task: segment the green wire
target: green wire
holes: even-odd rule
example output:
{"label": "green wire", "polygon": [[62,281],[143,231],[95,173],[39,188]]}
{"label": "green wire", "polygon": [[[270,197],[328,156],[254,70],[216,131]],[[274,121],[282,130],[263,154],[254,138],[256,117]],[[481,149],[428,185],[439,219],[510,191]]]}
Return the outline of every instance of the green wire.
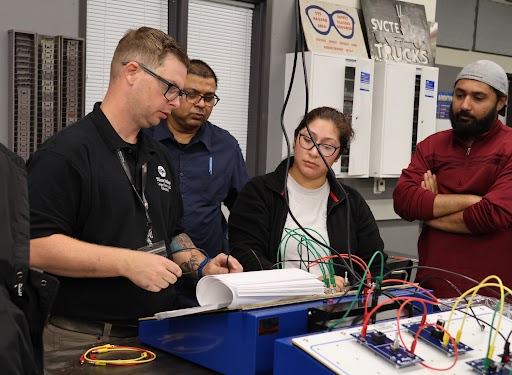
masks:
{"label": "green wire", "polygon": [[[303,234],[297,232],[298,228],[292,230],[287,228],[287,237],[285,243],[284,249],[283,253],[286,258],[286,251],[288,240],[293,237],[302,247],[302,243],[304,242],[308,244],[307,246],[308,250],[311,249],[311,251],[318,259],[322,256],[317,250],[315,246],[315,242],[310,239]],[[322,273],[323,278],[327,280],[326,265],[324,264],[320,264],[320,269]],[[319,235],[325,242],[325,240],[319,233],[312,229],[306,229],[312,231]],[[305,267],[307,267],[307,263],[303,261],[302,256],[301,259]]]}
{"label": "green wire", "polygon": [[[298,243],[298,247],[303,245],[304,242],[308,243],[308,240],[304,241],[304,238],[294,230],[288,229],[284,229],[287,231],[287,235],[282,239],[286,242],[284,243],[283,256],[283,262],[286,257],[286,251],[288,243],[288,242],[291,238],[295,239]],[[301,257],[301,261],[304,266],[307,267],[307,265]],[[312,246],[311,248],[312,252],[316,252],[316,249]],[[280,252],[280,247],[278,251]],[[284,269],[284,264],[282,266]]]}
{"label": "green wire", "polygon": [[[282,239],[279,245],[276,256],[278,263],[278,267],[283,268],[285,267],[281,265],[281,260],[286,258],[286,250],[289,239],[291,238],[295,239],[300,247],[306,246],[307,251],[312,253],[318,259],[323,257],[317,249],[316,245],[320,245],[319,247],[327,257],[329,254],[323,245],[311,239],[304,234],[298,232],[300,228],[292,229],[285,228],[286,234]],[[330,284],[335,286],[334,269],[332,258],[327,262],[318,264],[323,276],[324,280],[329,280]],[[311,231],[321,238],[326,244],[326,242],[323,236],[315,230],[311,228],[305,228],[306,231]],[[301,256],[302,264],[306,267],[308,266]],[[281,248],[283,253],[281,258]],[[302,255],[302,251],[300,251],[300,255]]]}
{"label": "green wire", "polygon": [[[353,299],[346,312],[341,318],[329,326],[327,330],[331,330],[335,328],[347,317],[354,305],[357,300],[362,288],[364,284],[364,281],[369,270],[376,256],[379,255],[381,256],[381,265],[380,282],[382,282],[384,270],[384,254],[380,251],[376,251],[371,258],[369,262],[367,267],[364,272],[358,289],[356,294]],[[379,280],[379,278],[376,279]]]}
{"label": "green wire", "polygon": [[[492,334],[493,329],[495,329],[494,326],[494,321],[497,314],[498,309],[500,306],[500,302],[502,301],[498,301],[494,310],[494,312],[493,317],[491,322],[488,345],[486,358],[484,360],[484,370],[488,370],[488,369],[490,365],[490,361],[488,357],[490,350]],[[504,296],[505,299],[510,293],[508,291]]]}

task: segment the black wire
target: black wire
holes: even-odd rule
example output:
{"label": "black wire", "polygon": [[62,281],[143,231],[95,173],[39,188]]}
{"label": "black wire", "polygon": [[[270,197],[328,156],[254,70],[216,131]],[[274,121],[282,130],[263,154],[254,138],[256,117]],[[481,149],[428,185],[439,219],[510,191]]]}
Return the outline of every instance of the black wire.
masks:
{"label": "black wire", "polygon": [[[476,280],[462,274],[444,269],[435,267],[425,266],[421,266],[417,265],[415,266],[411,266],[401,267],[398,269],[426,269],[438,271],[453,275],[464,279],[476,285],[480,285],[480,282]],[[483,287],[481,288],[493,294],[498,297],[502,297],[500,293],[490,287]],[[512,303],[512,296],[510,295],[504,299],[511,303]],[[393,271],[388,271],[384,276],[385,279]]]}
{"label": "black wire", "polygon": [[[421,268],[425,269],[429,269],[443,272],[460,277],[469,281],[477,285],[481,283],[478,281],[464,275],[455,272],[442,269],[434,267],[424,266],[409,266],[398,268],[401,269],[417,269]],[[439,279],[447,282],[460,296],[463,293],[452,282],[448,280],[438,276],[426,276],[419,284],[431,278]],[[471,314],[464,311],[464,313],[471,316],[475,318],[479,324],[482,323],[494,329],[490,324],[484,321],[477,317],[470,305]],[[481,288],[484,289],[500,298],[502,295],[495,290],[488,287]],[[507,343],[511,335],[509,334],[507,339],[499,332],[498,332]],[[512,303],[510,296],[504,298],[510,303]],[[450,306],[448,304],[440,302],[440,303],[446,306]],[[467,304],[469,302],[464,298]],[[393,271],[387,272],[389,273]]]}
{"label": "black wire", "polygon": [[[279,261],[275,263],[271,266],[271,269],[276,269],[275,267],[279,265],[283,264],[287,262],[301,262],[309,264],[313,263],[318,264],[330,264],[332,263],[328,261],[330,260],[319,261],[321,260],[316,260],[306,261],[302,258],[298,258],[300,259],[288,259]],[[332,265],[339,268],[348,269],[349,267],[348,265],[338,264],[333,262]],[[370,279],[375,279],[375,276]]]}
{"label": "black wire", "polygon": [[[424,266],[408,266],[406,267],[401,267],[398,269],[420,269],[418,268],[429,269],[439,271],[458,276],[478,285],[480,282],[461,274],[455,272],[442,269],[434,267]],[[490,324],[478,318],[470,306],[471,312],[460,311],[474,318],[478,321],[494,329]],[[498,292],[488,287],[482,287],[484,288],[497,296],[501,296]],[[456,290],[459,295],[463,295],[462,294],[459,289],[452,283],[450,281],[446,280]],[[383,290],[382,293],[390,298],[394,298],[395,296],[388,292]],[[501,332],[498,332],[503,339],[507,342],[511,335],[512,331],[509,334],[509,338],[505,339],[505,338]],[[324,326],[327,321],[329,320],[330,314],[328,314],[324,322]],[[384,276],[385,279],[392,271],[388,271]],[[341,299],[337,299],[339,300],[333,305],[335,306],[341,302]],[[446,304],[441,302],[440,302],[441,305],[450,306]],[[340,264],[334,264],[337,266],[341,266]],[[511,302],[509,298],[507,302]],[[436,276],[436,278],[442,278]],[[417,309],[414,305],[412,306]]]}
{"label": "black wire", "polygon": [[[304,117],[308,133],[313,141],[314,145],[327,168],[328,172],[344,193],[347,204],[347,250],[350,266],[347,263],[344,258],[340,258],[350,272],[353,277],[357,282],[361,281],[361,275],[356,272],[353,267],[350,236],[350,204],[348,195],[342,185],[338,180],[320,150],[318,145],[314,139],[310,130],[307,118],[308,114],[309,90],[307,79],[307,71],[305,62],[304,47],[304,37],[301,25],[300,5],[298,0],[296,2],[296,41],[294,59],[290,83],[281,114],[281,126],[287,145],[287,155],[285,181],[284,197],[287,209],[287,212],[300,229],[309,237],[320,245],[334,253],[340,256],[340,253],[331,247],[319,241],[313,236],[300,224],[291,211],[289,207],[289,201],[287,188],[288,172],[290,165],[290,143],[284,125],[284,114],[286,109],[293,84],[296,68],[299,45],[301,50],[305,85],[305,115]],[[283,220],[286,220],[286,215],[284,215]]]}
{"label": "black wire", "polygon": [[508,335],[505,341],[508,342],[512,333],[512,330],[511,330]]}
{"label": "black wire", "polygon": [[[322,160],[327,168],[328,173],[341,189],[346,198],[347,206],[346,229],[347,227],[347,253],[349,256],[350,269],[354,270],[352,259],[350,235],[350,204],[348,195],[341,183],[338,181],[334,172],[321,152],[319,147],[309,127],[309,121],[307,120],[309,97],[309,91],[307,75],[307,69],[305,60],[304,45],[304,38],[303,29],[299,27],[301,44],[302,60],[303,65],[306,102],[305,109],[305,122],[308,133],[313,142],[316,149]],[[298,18],[297,22],[302,25],[299,0],[297,0],[297,10]],[[328,249],[332,249],[331,247],[324,244],[321,244]]]}
{"label": "black wire", "polygon": [[232,245],[229,251],[229,255],[232,253],[233,249],[238,248],[245,248],[251,251],[254,256],[258,262],[259,266],[260,266],[260,270],[264,270],[264,269],[259,258],[253,249],[248,245],[243,242],[239,242]]}
{"label": "black wire", "polygon": [[[473,310],[471,308],[471,313],[465,311],[459,310],[460,312],[470,316],[474,318],[478,321],[476,322],[481,322],[492,329],[495,329],[491,324],[484,321],[477,317]],[[326,323],[328,322],[333,310],[335,305],[339,303],[340,299],[328,313],[326,318],[323,323],[322,327],[325,327]],[[397,297],[388,291],[382,290],[382,294],[387,296],[389,299]],[[509,342],[510,337],[512,333],[512,329],[506,339],[503,334],[498,331],[498,334],[503,338],[505,342]],[[362,318],[364,318],[364,315],[360,316],[357,316],[352,320],[351,325],[355,324]],[[414,304],[410,303],[413,309],[415,309],[420,312],[424,312],[416,306]],[[439,304],[449,307],[452,307],[447,304],[440,301]],[[344,297],[346,293],[339,298]],[[419,290],[416,289],[415,293]],[[427,297],[429,296],[424,296]]]}
{"label": "black wire", "polygon": [[[476,319],[478,320],[476,321],[481,321],[483,325],[485,325],[495,330],[495,329],[491,324],[484,321],[477,317],[471,308],[472,313],[460,310],[458,310],[458,311]],[[502,333],[498,331],[498,333],[505,341],[506,342],[508,341]],[[451,308],[452,306],[446,303],[442,302],[439,303],[442,305]]]}
{"label": "black wire", "polygon": [[[347,295],[349,291],[356,289],[356,285],[352,285],[344,291],[342,295],[338,297],[337,301],[333,304],[324,321],[322,327],[325,327],[337,305],[341,303],[341,299]],[[433,269],[442,271],[468,279],[478,285],[480,283],[468,277],[454,272],[427,266],[409,266],[407,267],[401,267],[398,269],[409,269],[420,268]],[[474,311],[471,306],[469,308],[471,312],[468,312],[460,310],[459,311],[475,319],[480,326],[483,324],[493,329],[495,329],[492,325],[479,318]],[[431,278],[435,278],[447,282],[460,296],[462,293],[458,287],[450,281],[438,276],[428,276],[421,281],[418,286],[421,286],[421,284]],[[388,291],[382,289],[382,294],[391,299],[397,297]],[[278,264],[284,263],[287,261],[302,261],[301,259],[297,260],[290,259],[288,260],[284,260],[276,263],[270,268],[274,268]],[[502,333],[498,331],[498,334],[507,342],[508,342],[512,333],[512,329],[506,339]],[[333,263],[334,266],[346,268],[344,265]],[[411,303],[412,308],[424,312],[418,308],[418,307]],[[450,307],[448,304],[439,301],[439,304]],[[356,317],[351,324],[353,325],[354,323],[360,317]],[[417,287],[412,297],[414,297],[418,291]],[[316,263],[326,263],[328,262],[319,261]],[[464,298],[467,304],[469,302]],[[358,298],[358,296],[354,296],[354,298]],[[386,276],[390,273],[391,271],[386,274]],[[429,296],[422,296],[425,297]]]}
{"label": "black wire", "polygon": [[[325,327],[328,321],[329,321],[333,311],[334,311],[336,306],[341,303],[341,298],[345,296],[350,290],[356,289],[356,285],[353,286],[351,286],[342,296],[341,295],[326,316],[322,327]],[[382,290],[382,294],[391,299],[398,297],[386,290]],[[418,307],[411,303],[410,303],[413,309],[415,309],[423,313],[423,310],[419,309]],[[358,296],[354,296],[354,298],[359,298]],[[401,305],[397,302],[394,302],[398,305]],[[329,332],[333,329],[328,329]]]}
{"label": "black wire", "polygon": [[[356,284],[348,288],[338,299],[335,304],[333,304],[324,321],[322,327],[324,327],[329,320],[333,312],[339,303],[341,303],[341,298],[346,296],[348,292],[356,288]],[[474,311],[471,306],[469,308],[471,312],[461,311],[463,313],[475,319],[480,327],[482,324],[490,327],[491,329],[495,329],[492,325],[479,318]],[[459,296],[463,294],[458,287],[448,280],[438,276],[428,276],[420,282],[418,286],[421,286],[421,284],[431,278],[439,279],[448,283],[458,294]],[[396,297],[395,295],[383,289],[381,293],[391,299]],[[285,260],[276,263],[270,268],[274,268],[276,265],[284,263],[287,261],[302,261],[302,259],[294,260],[296,259],[291,259]],[[419,266],[411,266],[409,267],[402,267],[398,269],[429,268],[433,267]],[[507,343],[512,334],[512,330],[506,339],[502,333],[498,331],[498,333]],[[467,277],[453,272],[444,270],[449,273],[461,276],[475,282],[476,284],[480,283]],[[412,308],[422,312],[418,307],[411,303]],[[439,301],[439,304],[449,307],[451,305]],[[338,264],[333,264],[334,266],[346,268],[344,265]],[[417,287],[412,297],[414,297],[418,291]],[[329,262],[319,261],[315,263],[327,263]],[[467,304],[469,302],[464,298]],[[358,317],[353,320],[356,321]],[[358,298],[356,295],[354,298]],[[316,262],[314,261],[309,263]],[[429,296],[422,296],[425,297]]]}
{"label": "black wire", "polygon": [[[420,281],[418,285],[420,286],[424,283],[430,279],[437,279],[445,282],[453,288],[458,294],[460,297],[463,294],[459,288],[449,280],[445,278],[438,276],[431,275],[426,277]],[[470,308],[472,314],[470,314],[471,316],[475,318],[480,327],[484,324],[486,324],[483,320],[477,317],[474,311],[471,306],[470,304],[469,306],[469,310]],[[463,297],[463,298],[467,305],[470,302],[465,298],[467,297]]]}
{"label": "black wire", "polygon": [[[349,292],[355,289],[356,285],[352,285],[345,289],[342,295],[338,297],[336,302],[332,305],[331,304],[332,307],[326,316],[323,323],[322,322],[322,327],[325,327],[331,316],[336,307],[341,303],[342,298],[346,296]],[[355,294],[354,298],[358,298],[357,294],[356,296]]]}

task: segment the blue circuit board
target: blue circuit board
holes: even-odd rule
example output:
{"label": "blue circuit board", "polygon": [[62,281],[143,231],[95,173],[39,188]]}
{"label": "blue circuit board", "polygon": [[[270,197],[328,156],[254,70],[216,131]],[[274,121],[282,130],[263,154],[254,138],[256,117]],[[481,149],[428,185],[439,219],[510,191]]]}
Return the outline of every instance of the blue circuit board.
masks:
{"label": "blue circuit board", "polygon": [[376,331],[368,331],[365,337],[361,337],[360,334],[352,333],[351,335],[357,339],[359,343],[368,348],[378,355],[394,365],[397,368],[402,368],[414,365],[417,363],[423,362],[423,359],[415,355],[410,353],[400,346],[395,350],[391,348],[393,341],[387,337],[382,344],[377,344],[372,341],[372,333]]}
{"label": "blue circuit board", "polygon": [[[434,328],[433,326],[428,326],[423,329],[420,333],[419,338],[431,345],[446,353],[449,357],[455,355],[454,348],[453,343],[452,345],[451,339],[446,347],[443,345],[442,340],[437,339],[430,334]],[[420,328],[421,324],[403,324],[402,326],[408,330],[411,334],[415,335]],[[460,355],[473,350],[472,348],[466,345],[461,342],[457,343],[458,354]]]}
{"label": "blue circuit board", "polygon": [[492,363],[496,365],[495,370],[494,369],[488,370],[484,370],[484,358],[480,359],[466,362],[473,370],[480,374],[487,375],[491,374],[496,375],[509,375],[511,370],[505,366],[504,367],[501,363],[497,363],[493,361]]}

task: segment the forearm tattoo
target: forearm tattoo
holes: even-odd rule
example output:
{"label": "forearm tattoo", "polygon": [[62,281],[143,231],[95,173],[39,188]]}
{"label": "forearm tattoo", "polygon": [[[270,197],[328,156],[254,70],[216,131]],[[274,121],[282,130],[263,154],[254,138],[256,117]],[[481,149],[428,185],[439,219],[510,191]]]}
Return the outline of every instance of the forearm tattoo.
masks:
{"label": "forearm tattoo", "polygon": [[195,254],[191,254],[191,256],[188,261],[180,263],[180,268],[182,269],[183,273],[190,273],[195,272],[198,270],[200,261],[198,261],[199,257]]}
{"label": "forearm tattoo", "polygon": [[189,274],[197,272],[199,267],[200,261],[199,255],[194,253],[197,249],[187,234],[183,233],[174,237],[171,242],[171,253],[178,253],[185,252],[190,253],[190,257],[187,261],[183,261],[180,266],[184,274]]}
{"label": "forearm tattoo", "polygon": [[191,250],[196,248],[188,235],[184,233],[183,233],[173,237],[173,238],[170,245],[171,249],[171,252],[175,253],[173,252],[183,251],[184,249]]}

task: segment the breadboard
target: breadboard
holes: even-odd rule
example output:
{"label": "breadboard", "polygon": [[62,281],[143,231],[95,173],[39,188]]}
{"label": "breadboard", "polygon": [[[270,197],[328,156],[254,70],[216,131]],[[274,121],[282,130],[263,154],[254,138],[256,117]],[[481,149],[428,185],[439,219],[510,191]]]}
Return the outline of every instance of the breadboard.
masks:
{"label": "breadboard", "polygon": [[[329,332],[297,337],[293,339],[292,343],[337,374],[349,375],[364,374],[392,375],[399,374],[439,374],[439,371],[430,370],[419,364],[412,366],[398,369],[388,362],[357,342],[351,333],[360,333],[362,327],[352,327]],[[477,374],[466,362],[485,358],[489,339],[490,327],[488,326],[482,331],[477,322],[473,317],[467,315],[462,335],[460,340],[474,349],[459,356],[457,363],[447,374]],[[450,357],[429,344],[419,340],[417,344],[415,354],[424,359],[424,364],[437,368],[448,368],[453,362],[455,357]],[[377,330],[386,334],[391,340],[395,339],[398,324],[396,320],[381,322],[368,326],[368,330]],[[420,322],[420,317],[404,318],[400,320],[400,330],[405,343],[409,348],[414,337],[401,324],[415,324]],[[479,318],[490,324],[493,317],[494,311],[484,306],[476,306],[472,308]],[[453,316],[448,332],[454,337],[460,327],[464,313],[456,311]],[[450,311],[428,314],[427,323],[435,323],[439,318],[448,321]],[[493,360],[499,361],[503,350],[504,342],[502,336],[497,337]],[[499,331],[506,337],[512,329],[512,321],[504,316]],[[498,320],[498,315],[494,322],[496,327]]]}

